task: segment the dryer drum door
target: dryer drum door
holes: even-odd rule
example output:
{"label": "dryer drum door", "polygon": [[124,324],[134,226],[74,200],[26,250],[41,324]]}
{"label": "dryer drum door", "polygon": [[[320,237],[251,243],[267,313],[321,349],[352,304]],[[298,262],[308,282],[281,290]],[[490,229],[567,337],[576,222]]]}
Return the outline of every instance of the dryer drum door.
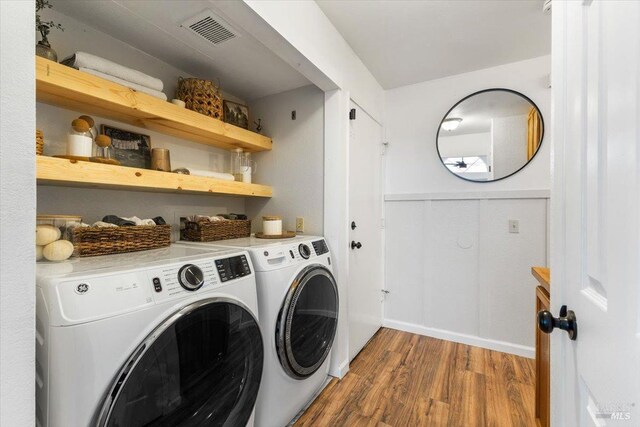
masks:
{"label": "dryer drum door", "polygon": [[282,367],[288,375],[295,379],[303,379],[310,376],[319,369],[329,354],[336,333],[338,316],[338,289],[334,278],[330,271],[321,265],[311,265],[304,269],[296,278],[288,291],[279,315],[276,330],[276,348]]}
{"label": "dryer drum door", "polygon": [[237,302],[224,298],[211,298],[188,305],[167,319],[150,334],[131,356],[115,379],[97,416],[97,426],[245,426],[252,414],[260,383],[263,366],[263,345],[258,323],[248,309]]}

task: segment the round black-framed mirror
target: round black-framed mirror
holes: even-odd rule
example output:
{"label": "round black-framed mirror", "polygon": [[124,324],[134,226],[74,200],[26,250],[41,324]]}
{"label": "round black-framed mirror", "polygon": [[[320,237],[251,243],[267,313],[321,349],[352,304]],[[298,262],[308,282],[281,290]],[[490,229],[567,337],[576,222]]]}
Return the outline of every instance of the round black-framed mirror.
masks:
{"label": "round black-framed mirror", "polygon": [[478,91],[464,97],[449,109],[441,121],[436,136],[436,146],[439,158],[447,170],[459,178],[472,182],[495,182],[512,176],[528,165],[540,150],[544,137],[544,120],[540,109],[529,97],[515,90],[504,88],[491,88]]}

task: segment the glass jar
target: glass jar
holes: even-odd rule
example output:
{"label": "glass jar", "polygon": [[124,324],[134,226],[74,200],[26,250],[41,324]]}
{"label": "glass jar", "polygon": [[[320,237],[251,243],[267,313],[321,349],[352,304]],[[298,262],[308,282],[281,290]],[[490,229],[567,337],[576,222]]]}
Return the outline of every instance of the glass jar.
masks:
{"label": "glass jar", "polygon": [[95,139],[95,157],[106,160],[110,160],[114,158],[113,148],[111,144],[111,139],[108,135],[100,134]]}
{"label": "glass jar", "polygon": [[230,164],[230,172],[234,177],[235,181],[243,182],[243,174],[242,167],[244,159],[243,152],[243,148],[236,148],[231,151]]}
{"label": "glass jar", "polygon": [[61,233],[60,238],[66,240],[71,240],[68,230],[82,223],[82,217],[73,215],[37,215],[36,221],[36,225],[50,225],[59,229]]}
{"label": "glass jar", "polygon": [[89,123],[83,119],[76,119],[72,121],[72,126],[67,136],[67,156],[82,157],[88,158],[92,156],[93,150],[93,140]]}

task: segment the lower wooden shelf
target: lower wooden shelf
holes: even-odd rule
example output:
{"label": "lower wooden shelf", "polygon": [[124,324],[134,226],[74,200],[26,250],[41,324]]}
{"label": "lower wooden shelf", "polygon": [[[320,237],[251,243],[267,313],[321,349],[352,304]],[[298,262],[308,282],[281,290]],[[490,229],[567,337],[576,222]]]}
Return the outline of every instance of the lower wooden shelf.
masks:
{"label": "lower wooden shelf", "polygon": [[36,168],[37,183],[42,184],[82,187],[105,188],[143,191],[225,195],[257,197],[272,197],[272,188],[264,185],[246,183],[143,169],[72,160],[63,159],[37,155]]}

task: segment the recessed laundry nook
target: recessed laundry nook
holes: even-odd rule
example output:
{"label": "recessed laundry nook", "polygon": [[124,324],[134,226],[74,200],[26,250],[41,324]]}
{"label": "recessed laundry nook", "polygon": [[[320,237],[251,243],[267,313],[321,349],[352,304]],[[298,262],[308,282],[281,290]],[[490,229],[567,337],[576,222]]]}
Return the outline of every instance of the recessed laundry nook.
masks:
{"label": "recessed laundry nook", "polygon": [[488,0],[4,0],[0,2],[0,231],[0,426],[75,427],[309,427],[632,426],[640,420],[640,374],[631,369],[639,361],[640,201],[640,1]]}

